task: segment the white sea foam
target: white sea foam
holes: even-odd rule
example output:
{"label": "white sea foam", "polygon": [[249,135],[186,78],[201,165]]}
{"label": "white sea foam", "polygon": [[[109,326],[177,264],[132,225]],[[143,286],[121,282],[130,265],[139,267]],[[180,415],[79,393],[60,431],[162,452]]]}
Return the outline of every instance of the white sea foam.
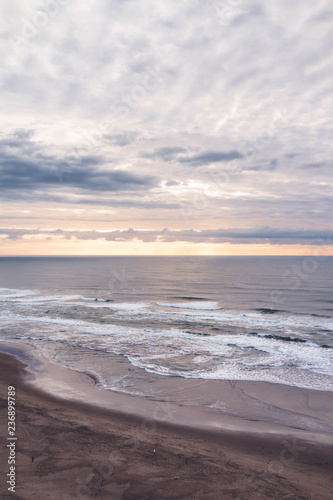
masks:
{"label": "white sea foam", "polygon": [[149,302],[110,302],[106,299],[81,296],[77,295],[56,295],[48,293],[42,293],[35,290],[21,290],[1,288],[0,293],[0,302],[19,302],[23,305],[48,303],[63,307],[69,307],[73,306],[99,309],[100,308],[108,308],[116,312],[119,318],[135,321],[136,315],[139,314],[141,319],[145,316],[148,320],[158,320],[170,322],[175,321],[183,321],[195,323],[199,321],[211,325],[215,324],[219,326],[228,325],[242,328],[281,331],[291,334],[300,330],[319,329],[327,330],[329,335],[333,330],[333,318],[314,317],[309,315],[285,315],[277,312],[273,318],[256,312],[221,310],[217,302],[209,301],[197,301],[174,303],[157,302],[156,306],[174,309],[169,311],[154,308],[154,304]]}
{"label": "white sea foam", "polygon": [[[122,325],[90,323],[86,321],[44,316],[40,317],[1,313],[1,324],[6,327],[20,323],[24,324],[24,338],[57,342],[98,350],[106,350],[128,357],[132,364],[153,373],[164,375],[208,379],[263,380],[305,387],[320,388],[313,381],[313,377],[333,375],[333,365],[332,350],[322,348],[314,343],[294,343],[278,339],[242,334],[215,335],[202,337],[174,328],[170,329],[133,328]],[[331,376],[322,386],[322,390],[333,390],[333,380]],[[298,377],[299,370],[304,374],[304,380]]]}
{"label": "white sea foam", "polygon": [[47,293],[42,293],[36,290],[22,290],[4,289],[0,289],[0,301],[5,302],[16,302],[24,304],[38,304],[46,302],[52,302],[59,303],[59,301],[67,301],[66,304],[71,301],[80,299],[80,295],[51,295]]}
{"label": "white sea foam", "polygon": [[[87,301],[87,303],[74,302],[70,305],[75,306],[87,307],[99,309],[102,308],[109,308],[116,311],[122,311],[131,313],[140,311],[144,309],[150,305],[146,302],[142,302],[122,303],[110,302],[105,299],[96,299],[86,298],[80,297],[85,301]],[[63,305],[68,305],[68,303],[64,303]]]}
{"label": "white sea foam", "polygon": [[143,309],[147,308],[150,304],[146,302],[133,302],[131,303],[114,303],[110,304],[110,308],[121,311],[140,311]]}
{"label": "white sea foam", "polygon": [[[290,334],[296,333],[300,330],[304,332],[304,330],[323,328],[333,332],[333,322],[331,318],[315,318],[311,316],[283,315],[275,315],[275,319],[271,319],[257,313],[250,313],[230,311],[214,311],[212,312],[201,310],[192,311],[188,310],[181,310],[169,311],[153,309],[147,304],[144,310],[147,320],[157,320],[170,322],[177,321],[185,321],[195,324],[199,321],[208,325],[221,326],[232,326],[250,329],[258,329],[270,331],[284,332]],[[136,312],[135,308],[130,308],[124,309],[113,307],[113,309],[117,309],[118,318],[129,319],[134,321]]]}
{"label": "white sea foam", "polygon": [[[289,315],[276,312],[273,317],[250,311],[220,310],[217,302],[197,301],[175,303],[153,302],[106,302],[106,299],[64,294],[26,290],[0,289],[0,296],[2,311],[0,315],[0,331],[3,338],[26,338],[36,343],[49,342],[98,351],[117,353],[128,358],[133,365],[155,374],[188,378],[209,379],[259,380],[333,391],[333,349],[323,348],[310,340],[318,338],[312,332],[321,331],[320,336],[329,336],[333,326],[332,319],[305,315]],[[177,322],[195,325],[192,332],[174,326]],[[223,334],[221,330],[228,331],[228,327],[238,328],[243,333]],[[206,334],[207,326],[219,327],[214,334]],[[100,311],[89,312],[89,308],[108,308],[110,312]],[[58,307],[45,313],[45,304],[48,308],[53,303]],[[78,305],[82,310],[72,309]],[[200,326],[204,325],[204,330],[200,331]],[[90,322],[83,318],[91,318]]]}
{"label": "white sea foam", "polygon": [[23,299],[29,295],[38,294],[39,292],[31,290],[24,290],[14,289],[0,288],[0,301],[5,301],[15,299]]}

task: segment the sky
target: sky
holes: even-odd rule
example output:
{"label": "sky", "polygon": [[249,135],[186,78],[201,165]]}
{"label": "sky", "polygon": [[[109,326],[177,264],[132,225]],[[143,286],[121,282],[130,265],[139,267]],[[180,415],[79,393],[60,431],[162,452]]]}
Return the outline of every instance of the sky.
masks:
{"label": "sky", "polygon": [[332,255],[332,164],[333,4],[328,0],[167,0],[84,0],[25,0],[0,3],[1,90],[0,104],[0,255]]}

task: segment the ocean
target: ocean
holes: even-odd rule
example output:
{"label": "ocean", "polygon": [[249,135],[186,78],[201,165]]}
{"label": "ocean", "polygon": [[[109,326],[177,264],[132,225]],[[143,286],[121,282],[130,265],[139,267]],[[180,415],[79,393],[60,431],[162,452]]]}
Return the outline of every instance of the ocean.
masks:
{"label": "ocean", "polygon": [[163,377],[192,380],[194,384],[209,380],[260,381],[324,391],[333,391],[333,257],[173,257],[0,257],[0,340],[10,341],[19,339],[34,346],[55,363],[91,375],[100,387],[138,396],[153,398],[161,398],[159,380]]}

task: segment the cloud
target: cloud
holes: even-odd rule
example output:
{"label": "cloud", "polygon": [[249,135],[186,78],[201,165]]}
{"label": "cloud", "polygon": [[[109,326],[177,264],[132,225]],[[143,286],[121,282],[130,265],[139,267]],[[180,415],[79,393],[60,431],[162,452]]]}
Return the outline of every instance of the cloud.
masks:
{"label": "cloud", "polygon": [[326,165],[325,164],[324,162],[318,162],[316,163],[310,163],[304,164],[300,167],[302,168],[309,169],[317,169],[322,167]]}
{"label": "cloud", "polygon": [[111,144],[113,144],[119,146],[126,146],[132,143],[137,139],[139,135],[138,132],[129,131],[127,132],[111,134],[105,134],[102,136],[105,141]]}
{"label": "cloud", "polygon": [[178,158],[180,153],[184,153],[187,152],[187,149],[183,147],[162,147],[160,148],[156,148],[154,151],[150,152],[140,152],[139,155],[141,158],[154,159],[160,159],[166,162],[174,161]]}
{"label": "cloud", "polygon": [[[83,190],[92,194],[100,191],[104,192],[135,191],[143,189],[148,189],[158,184],[158,179],[153,176],[138,175],[120,170],[114,170],[98,169],[94,168],[93,163],[85,167],[73,167],[67,163],[63,163],[59,161],[48,162],[48,167],[32,161],[28,161],[5,158],[0,159],[0,160],[0,182],[2,189],[2,195],[8,190],[22,191],[21,190],[35,191],[46,188],[51,188],[68,187],[78,192]],[[59,172],[61,176],[61,181],[59,178]],[[82,159],[83,164],[86,159]]]}
{"label": "cloud", "polygon": [[35,131],[30,129],[24,130],[26,129],[15,129],[10,133],[6,134],[0,131],[0,146],[1,150],[12,151],[15,147],[25,152],[30,152],[33,146],[33,142],[29,140],[35,135]]}
{"label": "cloud", "polygon": [[182,163],[187,163],[193,166],[197,166],[208,165],[213,163],[224,162],[228,162],[237,159],[243,158],[243,155],[237,151],[223,152],[207,151],[207,152],[192,156],[188,157],[182,157],[178,159]]}
{"label": "cloud", "polygon": [[[0,174],[1,196],[11,195],[21,198],[34,192],[50,189],[53,193],[65,189],[71,189],[73,193],[77,193],[95,195],[99,192],[109,193],[147,190],[158,185],[159,180],[156,176],[137,174],[115,168],[109,169],[106,165],[111,161],[103,156],[86,156],[78,157],[74,155],[68,155],[66,159],[46,152],[37,144],[30,141],[32,133],[23,131],[16,131],[0,139]],[[29,144],[28,153],[27,152],[27,144]]]}
{"label": "cloud", "polygon": [[320,245],[324,246],[332,244],[333,231],[328,229],[318,230],[290,229],[278,229],[267,227],[247,230],[240,229],[196,230],[182,230],[176,231],[165,229],[159,231],[153,230],[136,230],[132,228],[124,230],[102,231],[81,231],[57,229],[56,230],[26,229],[0,229],[0,235],[6,235],[7,239],[15,240],[27,235],[31,236],[60,237],[66,239],[89,240],[96,240],[101,239],[107,241],[131,241],[138,240],[144,242],[183,242],[195,244],[202,243],[216,244],[227,243],[240,244],[244,243],[249,244],[255,244],[264,242],[272,244],[301,244]]}

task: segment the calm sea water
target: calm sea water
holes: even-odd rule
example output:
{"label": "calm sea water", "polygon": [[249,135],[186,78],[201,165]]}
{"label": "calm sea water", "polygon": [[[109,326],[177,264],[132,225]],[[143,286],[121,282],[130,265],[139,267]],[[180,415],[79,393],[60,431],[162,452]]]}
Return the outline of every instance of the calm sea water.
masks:
{"label": "calm sea water", "polygon": [[[150,374],[200,380],[257,380],[328,391],[333,391],[333,257],[172,257],[4,258],[0,259],[0,339],[23,339],[38,347],[53,361],[77,370],[92,373],[104,387],[134,393],[147,394]],[[134,369],[116,371],[114,359],[127,363]],[[140,368],[143,377],[134,381]]]}

